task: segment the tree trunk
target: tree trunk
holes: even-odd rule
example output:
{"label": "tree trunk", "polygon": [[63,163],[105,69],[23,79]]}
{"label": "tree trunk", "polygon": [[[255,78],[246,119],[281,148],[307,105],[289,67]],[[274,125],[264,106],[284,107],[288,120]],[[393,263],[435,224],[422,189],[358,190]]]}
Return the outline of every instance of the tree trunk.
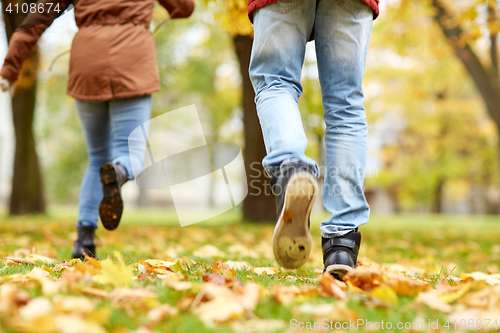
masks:
{"label": "tree trunk", "polygon": [[[41,213],[45,212],[45,201],[43,193],[42,178],[36,150],[36,146],[32,128],[36,96],[37,80],[37,73],[39,62],[39,56],[37,47],[35,47],[29,58],[23,64],[20,76],[16,84],[16,90],[15,95],[12,99],[12,107],[15,136],[16,140],[12,186],[9,213],[12,215],[34,213]],[[22,21],[23,17],[13,11],[10,13],[5,10],[8,3],[3,0],[3,12],[8,41],[10,41],[14,30]],[[35,2],[37,1],[23,1],[27,3]]]}
{"label": "tree trunk", "polygon": [[438,214],[443,213],[443,196],[445,181],[444,179],[439,179],[437,185],[435,189],[434,197],[433,199],[432,212]]}
{"label": "tree trunk", "polygon": [[244,220],[259,222],[275,222],[276,213],[274,201],[270,193],[269,179],[265,174],[261,164],[262,159],[265,157],[266,153],[260,125],[254,100],[255,98],[255,93],[252,87],[248,71],[252,46],[252,37],[237,35],[233,39],[237,56],[239,61],[242,78],[243,97],[242,97],[245,137],[244,160],[248,184],[248,194],[243,203],[243,216]]}
{"label": "tree trunk", "polygon": [[[494,82],[492,83],[500,90],[500,70],[499,66],[498,43],[498,31],[490,31],[490,44],[491,42],[490,51],[490,57],[492,64],[492,74]],[[498,4],[497,8],[493,8],[494,4],[490,3],[488,7],[488,22],[491,23],[498,22],[499,18],[497,14]]]}

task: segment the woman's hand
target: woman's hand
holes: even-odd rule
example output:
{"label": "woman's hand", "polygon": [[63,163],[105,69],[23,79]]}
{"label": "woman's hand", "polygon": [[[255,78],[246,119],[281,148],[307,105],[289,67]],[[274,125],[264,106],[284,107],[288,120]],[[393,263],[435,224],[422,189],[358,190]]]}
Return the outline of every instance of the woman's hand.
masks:
{"label": "woman's hand", "polygon": [[0,76],[0,88],[3,92],[8,91],[9,91],[11,96],[14,96],[14,90],[15,88],[13,83],[6,79]]}

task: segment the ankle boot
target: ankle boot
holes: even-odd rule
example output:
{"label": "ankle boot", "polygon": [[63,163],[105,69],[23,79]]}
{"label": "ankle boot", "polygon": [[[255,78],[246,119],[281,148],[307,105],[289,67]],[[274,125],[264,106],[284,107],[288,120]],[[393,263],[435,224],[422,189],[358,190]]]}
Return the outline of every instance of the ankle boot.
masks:
{"label": "ankle boot", "polygon": [[340,280],[353,268],[356,266],[361,240],[361,234],[356,227],[356,229],[342,236],[330,238],[322,238],[323,261],[324,261],[325,272],[329,272],[336,278]]}
{"label": "ankle boot", "polygon": [[100,170],[101,184],[102,182],[103,198],[99,207],[99,214],[104,227],[109,230],[113,230],[118,227],[123,211],[123,201],[121,195],[121,187],[127,180],[127,172],[124,165],[108,163],[101,166]]}
{"label": "ankle boot", "polygon": [[72,254],[73,258],[78,258],[83,260],[85,258],[83,254],[84,253],[91,257],[97,258],[96,253],[96,247],[94,242],[95,234],[95,228],[92,226],[82,226],[78,223],[77,229],[78,237],[74,245],[74,249]]}

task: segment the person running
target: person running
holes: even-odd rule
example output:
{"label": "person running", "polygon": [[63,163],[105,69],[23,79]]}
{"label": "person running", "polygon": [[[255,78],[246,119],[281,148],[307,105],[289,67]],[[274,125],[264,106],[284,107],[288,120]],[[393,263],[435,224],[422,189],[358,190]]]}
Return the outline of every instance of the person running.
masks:
{"label": "person running", "polygon": [[324,110],[326,151],[326,165],[322,204],[332,216],[321,224],[323,258],[325,271],[340,279],[356,265],[361,239],[358,227],[368,222],[370,209],[363,192],[364,173],[367,151],[367,131],[362,84],[369,41],[373,21],[378,15],[378,0],[249,0],[249,16],[254,25],[254,38],[249,73],[256,95],[255,100],[263,134],[267,155],[263,160],[263,167],[271,177],[271,188],[277,204],[277,218],[273,238],[273,249],[276,260],[283,267],[293,269],[302,266],[311,252],[310,215],[317,191],[318,164],[305,155],[307,140],[298,106],[298,99],[302,92],[300,80],[307,41],[314,38]]}
{"label": "person running", "polygon": [[[123,210],[123,202],[121,196],[121,186],[128,180],[133,179],[133,170],[142,170],[145,147],[143,142],[129,141],[129,136],[133,130],[150,119],[151,111],[151,94],[161,89],[156,59],[155,44],[150,28],[155,0],[132,1],[120,0],[111,1],[93,0],[39,0],[36,8],[44,9],[28,15],[12,36],[4,64],[0,72],[0,85],[3,91],[13,90],[23,62],[28,56],[42,34],[70,5],[74,5],[75,20],[79,30],[74,38],[71,50],[67,93],[74,98],[87,140],[89,163],[81,184],[77,228],[78,237],[72,254],[74,258],[83,258],[85,254],[96,257],[94,238],[99,215],[105,229],[112,230],[117,229]],[[185,18],[190,16],[195,8],[192,0],[158,0],[169,13],[171,18]]]}

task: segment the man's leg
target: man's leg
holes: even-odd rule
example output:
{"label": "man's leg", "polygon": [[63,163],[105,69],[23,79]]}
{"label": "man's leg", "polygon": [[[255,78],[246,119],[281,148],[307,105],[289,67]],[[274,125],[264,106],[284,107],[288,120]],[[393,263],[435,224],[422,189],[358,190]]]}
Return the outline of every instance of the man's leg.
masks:
{"label": "man's leg", "polygon": [[317,191],[317,185],[314,177],[317,173],[317,164],[311,159],[305,156],[307,141],[298,107],[298,99],[302,92],[300,80],[305,51],[305,46],[313,28],[316,2],[306,0],[277,1],[258,10],[254,18],[255,35],[250,66],[250,75],[256,94],[257,111],[262,128],[267,154],[263,161],[263,165],[267,172],[272,175],[271,186],[277,207],[277,219],[272,241],[274,256],[281,266],[292,269],[302,266],[310,254],[312,241],[309,230],[309,216]]}
{"label": "man's leg", "polygon": [[[325,266],[338,261],[349,266],[355,265],[359,249],[360,235],[356,230],[360,225],[367,223],[369,216],[369,207],[364,195],[363,188],[367,149],[367,129],[362,86],[367,52],[373,19],[373,12],[366,4],[359,0],[321,0],[318,4],[315,29],[316,47],[326,126],[325,138],[326,142],[326,168],[323,198],[325,207],[331,215],[330,219],[323,222],[321,228],[324,248],[331,248],[325,256],[330,255],[330,262],[325,258]],[[348,258],[345,254],[351,254]]]}
{"label": "man's leg", "polygon": [[254,15],[254,38],[249,73],[256,95],[257,110],[263,133],[267,154],[263,161],[263,166],[269,174],[274,174],[284,161],[301,161],[317,170],[317,163],[305,155],[307,140],[303,127],[300,112],[298,106],[298,99],[302,92],[302,87],[300,81],[305,52],[305,46],[309,38],[314,24],[316,1],[302,0],[294,1],[279,1],[266,6],[256,11]]}

